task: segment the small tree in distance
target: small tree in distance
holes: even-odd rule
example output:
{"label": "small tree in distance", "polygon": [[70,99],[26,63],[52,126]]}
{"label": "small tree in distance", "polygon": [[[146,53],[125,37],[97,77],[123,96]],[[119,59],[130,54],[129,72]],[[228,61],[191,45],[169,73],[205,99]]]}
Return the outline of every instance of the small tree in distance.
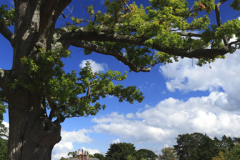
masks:
{"label": "small tree in distance", "polygon": [[173,147],[166,147],[161,150],[162,154],[159,154],[158,158],[160,159],[158,160],[172,160],[180,158],[176,155],[176,149],[175,151]]}
{"label": "small tree in distance", "polygon": [[104,155],[103,155],[99,153],[95,153],[94,156],[95,157],[99,159],[100,160],[104,160],[105,159]]}

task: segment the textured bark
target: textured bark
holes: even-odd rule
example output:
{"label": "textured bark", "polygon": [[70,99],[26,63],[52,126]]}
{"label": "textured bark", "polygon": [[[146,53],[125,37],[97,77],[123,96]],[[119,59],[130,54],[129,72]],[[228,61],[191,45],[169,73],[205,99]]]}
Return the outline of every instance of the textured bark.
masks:
{"label": "textured bark", "polygon": [[40,160],[51,160],[51,153],[54,146],[57,143],[61,140],[60,132],[61,128],[60,124],[56,122],[51,122],[47,117],[45,108],[42,103],[41,99],[41,95],[36,94],[32,94],[26,90],[21,90],[19,94],[14,91],[11,92],[8,97],[9,103],[9,119],[10,127],[9,131],[8,154],[8,160],[23,160],[27,159]]}

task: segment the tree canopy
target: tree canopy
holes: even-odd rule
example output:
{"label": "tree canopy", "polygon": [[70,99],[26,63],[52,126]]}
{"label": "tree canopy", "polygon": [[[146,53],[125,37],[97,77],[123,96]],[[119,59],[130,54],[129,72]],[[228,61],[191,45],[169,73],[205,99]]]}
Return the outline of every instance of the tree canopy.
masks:
{"label": "tree canopy", "polygon": [[138,149],[136,153],[138,158],[137,159],[145,158],[146,159],[154,160],[158,157],[153,151],[145,149],[139,149],[139,151]]}
{"label": "tree canopy", "polygon": [[172,160],[180,158],[176,155],[176,150],[173,149],[175,148],[170,147],[166,147],[161,150],[162,153],[158,155],[159,160]]}
{"label": "tree canopy", "polygon": [[[135,144],[128,143],[122,142],[124,143],[116,143],[110,144],[110,147],[107,152],[105,158],[106,160],[110,160],[114,159],[119,160],[127,160],[127,157],[131,159],[134,158],[136,158],[136,151],[134,145]],[[130,154],[130,158],[129,156]]]}
{"label": "tree canopy", "polygon": [[[175,149],[180,159],[187,159],[185,160],[192,159],[200,160],[204,159],[208,160],[212,160],[213,157],[220,157],[223,155],[229,155],[230,151],[234,149],[234,153],[239,151],[236,151],[238,147],[237,144],[239,138],[234,137],[233,141],[231,137],[227,137],[224,135],[222,136],[222,140],[218,140],[215,136],[213,140],[210,137],[205,134],[194,132],[196,133],[189,134],[189,133],[181,135],[181,134],[176,138],[177,140],[177,145],[174,145],[174,149]],[[235,154],[233,157],[236,158]]]}
{"label": "tree canopy", "polygon": [[105,159],[104,155],[103,155],[99,153],[95,153],[94,156],[95,157],[99,159],[100,160],[104,160]]}

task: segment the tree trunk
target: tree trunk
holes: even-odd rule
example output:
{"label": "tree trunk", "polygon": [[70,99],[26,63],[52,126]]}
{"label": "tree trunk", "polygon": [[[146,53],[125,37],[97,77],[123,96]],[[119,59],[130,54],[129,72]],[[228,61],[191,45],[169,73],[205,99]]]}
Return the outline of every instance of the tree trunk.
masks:
{"label": "tree trunk", "polygon": [[[8,152],[8,160],[51,160],[51,155],[54,145],[61,140],[60,132],[61,130],[60,122],[58,121],[53,122],[47,117],[46,112],[45,99],[41,89],[33,93],[21,86],[16,87],[15,89],[11,89],[6,86],[2,85],[2,87],[5,91],[8,102],[9,120],[9,129]],[[38,59],[39,51],[38,49],[44,47],[45,50],[52,50],[52,39],[56,21],[63,10],[72,0],[33,0],[29,1],[21,0],[14,0],[15,8],[15,23],[14,34],[8,38],[11,42],[13,49],[13,61],[12,68],[4,78],[3,82],[10,83],[8,84],[14,83],[15,79],[27,85],[34,79],[39,81],[43,77],[31,76],[26,72],[28,68],[21,63],[20,59],[26,57],[36,60]]]}
{"label": "tree trunk", "polygon": [[8,155],[8,160],[51,160],[51,153],[54,146],[57,143],[61,140],[60,132],[62,128],[58,122],[51,122],[46,116],[46,111],[42,103],[41,99],[41,95],[34,94],[30,94],[30,92],[26,90],[21,90],[20,94],[15,92],[10,93],[9,100],[9,130]]}

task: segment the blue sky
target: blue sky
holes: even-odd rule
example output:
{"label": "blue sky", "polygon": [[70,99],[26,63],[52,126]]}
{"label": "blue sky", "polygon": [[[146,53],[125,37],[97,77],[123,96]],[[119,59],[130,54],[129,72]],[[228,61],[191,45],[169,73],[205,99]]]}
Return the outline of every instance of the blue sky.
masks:
{"label": "blue sky", "polygon": [[[240,129],[239,102],[240,104],[239,92],[240,76],[239,71],[240,51],[238,50],[233,54],[226,54],[226,59],[219,59],[211,64],[207,64],[201,67],[196,66],[197,60],[186,58],[183,59],[179,58],[179,62],[174,62],[170,64],[159,64],[152,68],[150,73],[142,73],[128,72],[126,81],[113,81],[115,85],[119,83],[125,87],[134,85],[142,91],[145,98],[140,104],[135,100],[133,105],[125,101],[119,103],[117,98],[109,96],[99,100],[99,104],[107,104],[105,110],[101,110],[96,116],[82,117],[67,119],[62,124],[62,129],[61,133],[62,139],[53,149],[52,156],[52,160],[58,160],[62,157],[68,157],[66,153],[80,149],[86,150],[91,154],[98,153],[105,154],[112,143],[124,142],[134,144],[136,150],[144,148],[151,150],[157,154],[161,153],[161,149],[165,147],[171,147],[176,144],[176,138],[180,134],[192,133],[196,132],[205,133],[212,138],[215,136],[220,139],[224,135],[232,137],[238,137]],[[70,47],[72,53],[71,58],[66,58],[62,59],[65,64],[64,69],[66,73],[74,70],[78,73],[88,60],[91,64],[93,72],[98,71],[104,73],[111,69],[112,70],[124,72],[129,71],[129,67],[118,61],[114,57],[93,53],[85,56],[82,48]],[[93,4],[96,11],[101,10],[104,14],[103,0],[93,0],[85,1],[73,0],[71,4],[64,10],[64,14],[69,14],[72,6],[74,5],[73,16],[83,17],[83,11],[86,19],[88,17],[85,10],[80,5],[87,6]],[[12,65],[13,51],[9,42],[0,36],[1,45],[0,62],[0,68],[5,69],[11,69]],[[232,1],[226,2],[221,8],[221,14],[222,22],[237,18],[238,12],[233,11],[228,7]],[[56,27],[65,26],[66,20],[70,21],[70,17],[65,20],[58,19]],[[13,0],[0,0],[0,4],[7,4],[13,7]],[[148,0],[139,0],[135,3],[146,7],[148,4]],[[9,127],[8,110],[4,115],[4,124]],[[215,12],[210,15],[211,22],[216,24]],[[189,8],[191,8],[193,1],[188,1],[190,2]],[[10,28],[13,33],[13,27]],[[134,2],[130,0],[130,3]]]}

